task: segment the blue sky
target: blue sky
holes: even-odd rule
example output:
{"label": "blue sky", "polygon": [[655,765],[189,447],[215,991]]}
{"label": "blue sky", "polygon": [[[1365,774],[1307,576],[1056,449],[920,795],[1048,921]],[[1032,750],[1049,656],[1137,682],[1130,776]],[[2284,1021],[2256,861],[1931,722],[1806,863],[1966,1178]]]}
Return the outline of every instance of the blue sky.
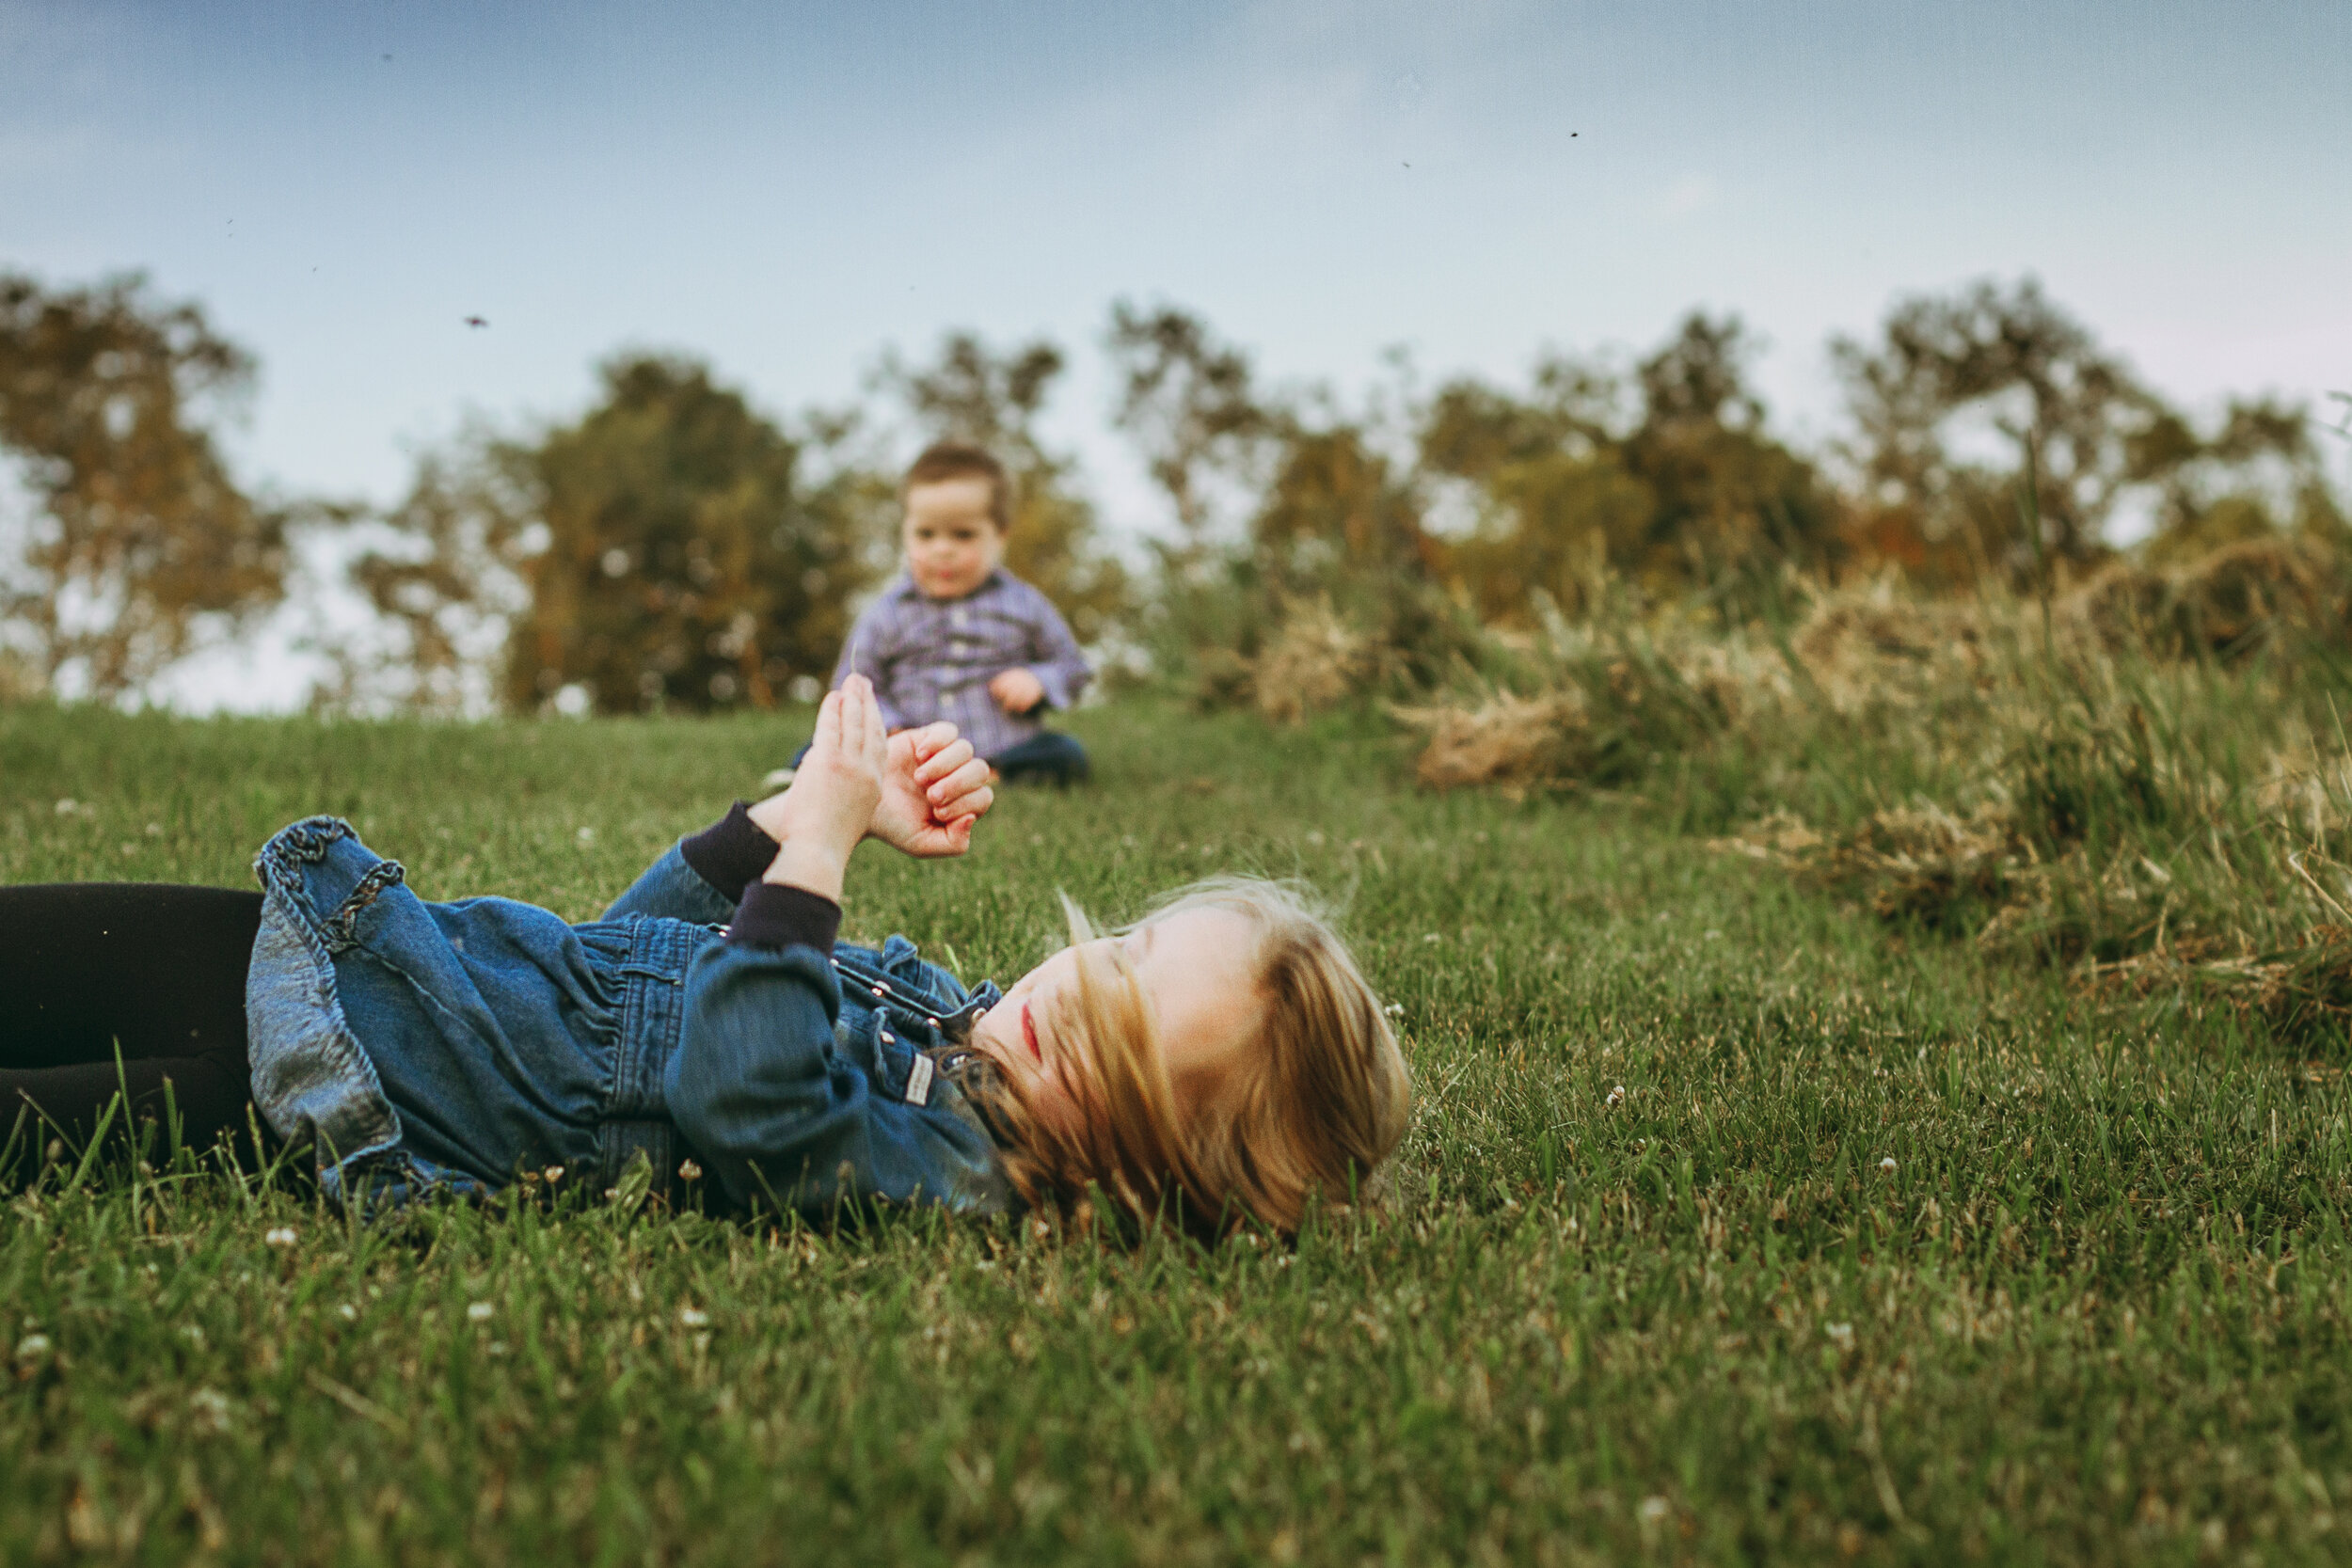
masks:
{"label": "blue sky", "polygon": [[884,344],[919,352],[952,325],[1003,340],[1047,332],[1079,352],[1052,428],[1081,454],[1115,529],[1153,527],[1158,513],[1105,427],[1106,386],[1090,349],[1114,297],[1191,305],[1279,379],[1361,386],[1389,344],[1408,344],[1425,374],[1520,375],[1539,346],[1647,348],[1692,306],[1739,310],[1771,344],[1757,375],[1780,426],[1804,439],[1836,428],[1822,345],[1831,331],[1867,332],[1898,295],[2030,271],[2162,388],[2200,408],[2236,389],[2316,398],[2352,377],[2352,6],[2304,4],[1528,4],[848,5],[312,3],[0,3],[0,261],[62,282],[140,267],[261,356],[263,382],[234,448],[244,478],[285,490],[390,499],[417,444],[445,436],[469,409],[505,422],[577,412],[600,357],[625,344],[696,352],[774,412],[850,398]]}

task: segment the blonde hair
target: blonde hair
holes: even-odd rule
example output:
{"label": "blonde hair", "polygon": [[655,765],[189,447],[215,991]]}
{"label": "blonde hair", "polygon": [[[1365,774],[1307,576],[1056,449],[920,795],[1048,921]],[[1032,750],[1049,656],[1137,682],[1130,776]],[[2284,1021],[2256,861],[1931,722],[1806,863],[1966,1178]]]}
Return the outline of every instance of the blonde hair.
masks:
{"label": "blonde hair", "polygon": [[[1361,1186],[1402,1138],[1410,1107],[1409,1072],[1385,1012],[1343,943],[1303,887],[1256,879],[1223,877],[1190,885],[1162,899],[1137,927],[1201,909],[1240,914],[1258,929],[1254,980],[1263,1006],[1255,1040],[1214,1101],[1187,1118],[1180,1117],[1150,1008],[1123,952],[1079,949],[1075,1016],[1061,1020],[1064,1037],[1079,1045],[1057,1058],[1068,1092],[1090,1112],[1074,1127],[1040,1118],[1009,1076],[990,1073],[971,1090],[1002,1141],[1010,1181],[1031,1206],[1073,1211],[1098,1192],[1131,1218],[1147,1225],[1174,1221],[1194,1233],[1215,1238],[1250,1221],[1294,1235],[1312,1196],[1361,1202]],[[1083,911],[1064,898],[1072,942],[1083,944],[1094,935]]]}

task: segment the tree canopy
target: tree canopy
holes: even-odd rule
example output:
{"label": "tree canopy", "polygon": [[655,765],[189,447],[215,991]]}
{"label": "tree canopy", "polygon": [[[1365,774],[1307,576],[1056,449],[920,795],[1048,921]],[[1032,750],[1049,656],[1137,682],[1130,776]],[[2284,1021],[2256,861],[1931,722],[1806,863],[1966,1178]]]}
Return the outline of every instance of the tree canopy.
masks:
{"label": "tree canopy", "polygon": [[0,649],[12,641],[40,689],[113,699],[131,693],[203,641],[208,625],[227,634],[278,601],[287,588],[289,513],[256,504],[230,476],[208,421],[250,387],[256,371],[250,355],[215,331],[198,305],[157,300],[136,276],[87,288],[50,290],[25,275],[0,275],[0,451],[20,463],[29,514],[0,513]]}

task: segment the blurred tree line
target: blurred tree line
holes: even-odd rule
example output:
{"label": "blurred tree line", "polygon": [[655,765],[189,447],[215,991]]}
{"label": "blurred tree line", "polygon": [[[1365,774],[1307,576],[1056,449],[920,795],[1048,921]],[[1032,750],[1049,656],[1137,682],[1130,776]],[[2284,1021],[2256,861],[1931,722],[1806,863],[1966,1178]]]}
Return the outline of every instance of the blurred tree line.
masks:
{"label": "blurred tree line", "polygon": [[[2089,572],[2113,554],[2107,531],[2127,503],[2153,523],[2141,553],[2161,562],[2248,539],[2297,535],[2341,542],[2346,529],[2309,409],[2269,399],[2237,400],[2202,426],[2161,397],[2029,279],[1899,301],[1873,338],[1830,344],[1849,419],[1845,436],[1810,453],[1776,436],[1750,376],[1758,344],[1737,316],[1692,313],[1655,350],[1631,361],[1547,352],[1517,387],[1463,377],[1424,388],[1406,357],[1352,402],[1324,388],[1271,386],[1196,312],[1116,304],[1101,339],[1117,388],[1113,415],[1174,517],[1139,567],[1109,551],[1072,456],[1050,447],[1040,422],[1068,368],[1060,346],[948,334],[926,360],[882,357],[866,405],[771,419],[695,358],[632,352],[604,364],[596,404],[574,420],[522,432],[476,427],[421,457],[408,494],[389,510],[255,499],[227,474],[215,435],[251,384],[253,363],[191,304],[158,300],[137,277],[68,290],[0,274],[0,445],[20,481],[0,501],[0,692],[124,698],[193,649],[236,635],[287,597],[297,545],[324,538],[360,615],[316,639],[333,665],[319,704],[352,710],[762,708],[818,689],[859,605],[895,568],[896,470],[921,441],[955,435],[996,451],[1017,482],[1009,565],[1052,595],[1086,641],[1114,643],[1211,700],[1332,673],[1404,689],[1437,679],[1493,628],[1673,604],[1732,620],[1769,612],[1791,570],[1824,578],[1893,570],[1942,591]],[[1312,644],[1295,673],[1278,650]]]}

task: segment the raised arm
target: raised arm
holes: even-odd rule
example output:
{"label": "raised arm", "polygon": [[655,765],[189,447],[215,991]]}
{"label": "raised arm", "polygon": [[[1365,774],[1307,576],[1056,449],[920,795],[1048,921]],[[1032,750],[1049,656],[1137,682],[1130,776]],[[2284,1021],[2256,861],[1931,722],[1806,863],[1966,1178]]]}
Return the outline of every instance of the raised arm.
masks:
{"label": "raised arm", "polygon": [[836,1062],[833,1032],[841,999],[830,961],[847,864],[881,803],[888,741],[867,681],[855,675],[824,700],[815,737],[790,790],[753,811],[766,813],[765,832],[779,847],[761,880],[746,890],[725,942],[699,955],[689,974],[681,1041],[664,1070],[664,1100],[675,1122],[735,1202],[752,1206],[766,1193],[792,1204],[811,1180],[828,1177],[843,1162],[859,1164],[864,1130],[862,1077]]}
{"label": "raised arm", "polygon": [[[606,921],[637,915],[722,925],[733,919],[746,888],[761,879],[777,855],[786,820],[787,790],[752,806],[739,800],[719,822],[673,845],[602,915]],[[888,736],[882,794],[866,833],[919,859],[960,855],[968,848],[973,826],[993,805],[986,762],[976,759],[970,744],[959,738],[954,725],[944,721]]]}

